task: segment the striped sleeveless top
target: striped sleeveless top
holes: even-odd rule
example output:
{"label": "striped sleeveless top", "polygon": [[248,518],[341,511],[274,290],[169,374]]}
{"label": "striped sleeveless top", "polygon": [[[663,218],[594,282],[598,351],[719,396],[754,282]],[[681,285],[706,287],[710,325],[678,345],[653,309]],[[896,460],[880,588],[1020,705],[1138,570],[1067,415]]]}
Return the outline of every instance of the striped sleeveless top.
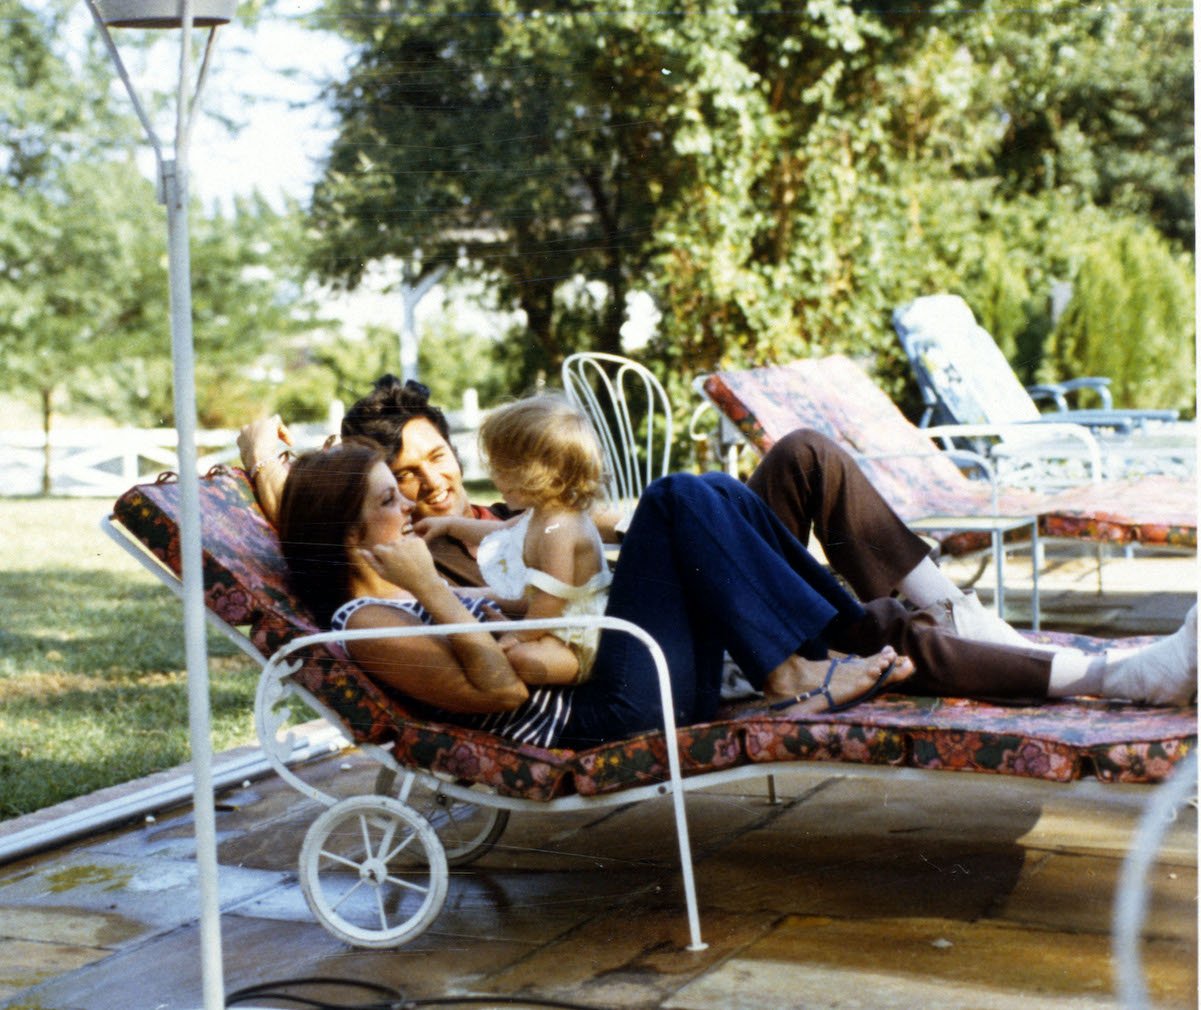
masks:
{"label": "striped sleeveless top", "polygon": [[[427,719],[489,732],[519,743],[526,743],[546,748],[554,747],[570,717],[572,704],[572,688],[548,686],[531,687],[529,697],[519,708],[511,711],[481,714],[453,712],[422,703],[415,699],[406,699],[415,713]],[[417,601],[361,597],[349,601],[337,610],[331,620],[331,631],[344,631],[352,614],[364,606],[375,605],[390,607],[415,616],[424,624],[433,625],[430,615]],[[458,597],[477,620],[484,621],[484,608],[486,601],[478,597]],[[345,642],[338,643],[345,650]]]}

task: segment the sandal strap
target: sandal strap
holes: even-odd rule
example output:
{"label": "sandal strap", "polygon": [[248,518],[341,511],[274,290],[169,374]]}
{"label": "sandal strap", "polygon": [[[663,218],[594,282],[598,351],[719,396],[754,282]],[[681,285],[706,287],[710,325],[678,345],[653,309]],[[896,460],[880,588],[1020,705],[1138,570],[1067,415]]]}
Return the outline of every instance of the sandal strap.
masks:
{"label": "sandal strap", "polygon": [[796,695],[791,698],[776,702],[769,705],[769,710],[774,711],[785,709],[802,702],[807,701],[822,695],[826,700],[828,708],[833,708],[836,704],[830,690],[830,685],[837,668],[853,658],[849,656],[831,659],[828,666],[822,685]]}

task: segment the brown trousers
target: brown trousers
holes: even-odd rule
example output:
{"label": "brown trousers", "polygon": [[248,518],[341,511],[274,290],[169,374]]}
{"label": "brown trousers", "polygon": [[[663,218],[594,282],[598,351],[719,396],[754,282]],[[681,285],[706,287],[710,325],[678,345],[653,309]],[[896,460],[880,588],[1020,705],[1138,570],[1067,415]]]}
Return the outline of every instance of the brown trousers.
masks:
{"label": "brown trousers", "polygon": [[906,685],[913,692],[947,695],[1007,698],[1045,698],[1050,675],[1050,659],[1047,652],[989,645],[963,639],[934,626],[930,617],[915,615],[890,596],[898,584],[930,552],[927,544],[911,531],[875,489],[851,457],[828,437],[806,428],[786,435],[766,454],[747,483],[803,544],[814,532],[831,566],[865,603],[866,618],[853,627],[830,629],[829,642],[837,650],[865,654],[889,645],[913,659],[918,672]]}

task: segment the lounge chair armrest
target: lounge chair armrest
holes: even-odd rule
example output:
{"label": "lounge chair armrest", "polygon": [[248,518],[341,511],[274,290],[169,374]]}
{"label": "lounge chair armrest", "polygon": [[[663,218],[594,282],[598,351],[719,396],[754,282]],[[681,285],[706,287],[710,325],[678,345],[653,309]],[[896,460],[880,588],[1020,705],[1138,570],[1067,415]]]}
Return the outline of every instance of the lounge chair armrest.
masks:
{"label": "lounge chair armrest", "polygon": [[1067,400],[1067,395],[1085,389],[1094,391],[1101,401],[1101,409],[1108,410],[1113,408],[1112,395],[1109,389],[1111,379],[1107,377],[1080,377],[1055,383],[1037,384],[1025,387],[1027,391],[1035,401],[1050,399],[1054,401],[1059,412],[1066,412],[1071,408]]}
{"label": "lounge chair armrest", "polygon": [[[985,424],[947,425],[925,429],[926,434],[936,438],[998,438],[1003,444],[1008,437],[1016,453],[1032,456],[1053,457],[1055,449],[1046,443],[1045,436],[1056,435],[1079,442],[1087,457],[1092,482],[1098,482],[1103,478],[1102,458],[1098,441],[1091,431],[1080,425],[1049,420],[1024,423],[995,425]],[[1038,432],[1038,440],[1030,438],[1033,430]]]}
{"label": "lounge chair armrest", "polygon": [[[892,459],[917,458],[932,456],[949,458],[960,468],[975,467],[981,471],[985,480],[989,481],[993,511],[997,511],[1000,488],[994,467],[985,455],[951,445],[942,449],[932,436],[929,452],[895,452],[891,453],[855,454],[854,458],[858,461],[880,461]],[[946,426],[954,428],[959,426]],[[927,429],[925,433],[933,429]]]}
{"label": "lounge chair armrest", "polygon": [[[482,629],[497,633],[509,630],[544,631],[568,628],[595,628],[626,633],[637,639],[650,654],[658,675],[665,733],[673,740],[676,730],[674,702],[667,662],[660,646],[650,634],[631,622],[611,616],[574,615],[567,617],[479,622],[472,621],[455,623],[322,632],[300,636],[282,645],[265,664],[261,676],[261,682],[280,680],[295,672],[299,664],[291,657],[312,645],[347,641],[426,636],[446,637],[451,635],[478,632]],[[673,770],[673,779],[679,779],[678,768]],[[676,752],[669,748],[669,755]],[[673,763],[679,759],[676,753]]]}
{"label": "lounge chair armrest", "polygon": [[1096,393],[1101,402],[1101,409],[1108,410],[1113,409],[1113,403],[1112,394],[1109,388],[1112,380],[1108,377],[1080,377],[1064,381],[1059,384],[1069,393],[1078,391],[1082,389],[1089,389]]}

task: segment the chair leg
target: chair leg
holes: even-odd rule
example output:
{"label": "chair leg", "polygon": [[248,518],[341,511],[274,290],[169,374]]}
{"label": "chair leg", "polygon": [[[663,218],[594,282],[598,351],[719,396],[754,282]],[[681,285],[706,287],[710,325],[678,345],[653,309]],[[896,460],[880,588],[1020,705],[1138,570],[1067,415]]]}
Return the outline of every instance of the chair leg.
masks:
{"label": "chair leg", "polygon": [[767,775],[768,801],[768,805],[773,806],[781,804],[777,793],[774,775]]}

